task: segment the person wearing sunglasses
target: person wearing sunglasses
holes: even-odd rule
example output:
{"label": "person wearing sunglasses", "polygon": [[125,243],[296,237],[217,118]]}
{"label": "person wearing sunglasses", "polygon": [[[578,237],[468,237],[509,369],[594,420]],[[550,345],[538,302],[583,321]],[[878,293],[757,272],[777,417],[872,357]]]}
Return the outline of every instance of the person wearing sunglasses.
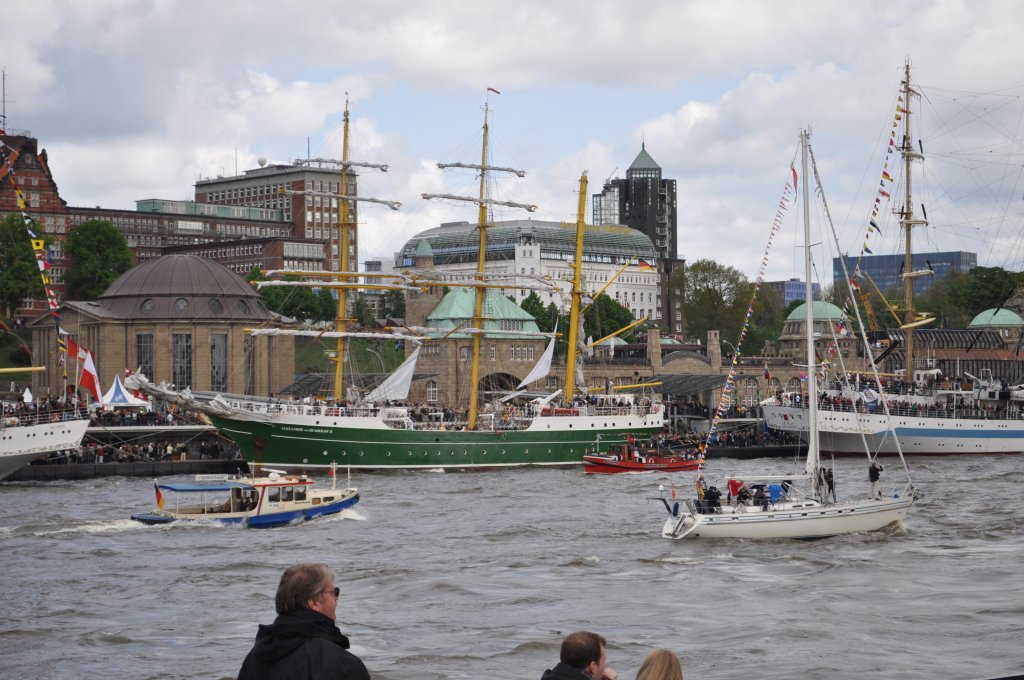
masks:
{"label": "person wearing sunglasses", "polygon": [[259,626],[254,646],[245,659],[238,676],[239,680],[282,680],[294,678],[308,678],[316,680],[370,680],[369,673],[361,660],[349,651],[349,641],[335,625],[336,612],[340,589],[334,585],[334,574],[326,564],[296,564],[283,572],[275,598],[275,607],[278,615],[273,624]]}

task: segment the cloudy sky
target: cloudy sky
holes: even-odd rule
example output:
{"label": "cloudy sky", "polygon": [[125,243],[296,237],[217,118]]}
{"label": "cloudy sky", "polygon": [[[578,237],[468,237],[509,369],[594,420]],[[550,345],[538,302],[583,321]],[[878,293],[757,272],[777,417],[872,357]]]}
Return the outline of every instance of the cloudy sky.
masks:
{"label": "cloudy sky", "polygon": [[[932,224],[915,236],[918,250],[950,249],[977,252],[980,263],[1020,270],[1021,166],[1024,4],[1013,0],[791,1],[657,0],[636,4],[598,0],[479,2],[447,0],[350,2],[132,0],[6,0],[3,11],[6,128],[30,131],[47,151],[62,196],[71,205],[131,209],[142,198],[191,199],[195,180],[255,168],[258,158],[287,163],[306,156],[341,158],[341,117],[347,92],[352,111],[351,159],[390,165],[389,173],[362,176],[360,193],[404,202],[398,214],[381,207],[360,207],[361,258],[389,257],[413,234],[446,221],[476,219],[473,205],[421,200],[419,194],[473,192],[472,174],[441,173],[436,162],[478,162],[483,106],[490,93],[492,164],[527,169],[527,179],[503,181],[496,189],[502,198],[536,204],[538,219],[575,220],[579,175],[587,170],[593,195],[607,178],[623,175],[643,144],[678,187],[679,256],[691,261],[709,257],[756,277],[802,127],[813,129],[812,143],[842,251],[859,253],[883,168],[903,65],[909,58],[924,96],[916,128],[928,157],[914,186]],[[787,221],[769,256],[768,279],[800,275],[795,219]],[[889,204],[883,206],[871,247],[876,254],[897,247]],[[524,216],[509,209],[495,219]]]}

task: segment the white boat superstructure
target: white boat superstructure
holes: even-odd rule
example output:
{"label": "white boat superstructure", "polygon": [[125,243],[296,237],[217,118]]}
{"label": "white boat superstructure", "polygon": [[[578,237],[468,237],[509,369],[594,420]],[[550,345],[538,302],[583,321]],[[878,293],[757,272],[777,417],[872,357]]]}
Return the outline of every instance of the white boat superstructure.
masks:
{"label": "white boat superstructure", "polygon": [[78,449],[90,423],[88,418],[77,416],[70,412],[55,412],[41,411],[37,413],[21,415],[5,415],[0,423],[0,480],[9,476],[20,468],[53,452]]}

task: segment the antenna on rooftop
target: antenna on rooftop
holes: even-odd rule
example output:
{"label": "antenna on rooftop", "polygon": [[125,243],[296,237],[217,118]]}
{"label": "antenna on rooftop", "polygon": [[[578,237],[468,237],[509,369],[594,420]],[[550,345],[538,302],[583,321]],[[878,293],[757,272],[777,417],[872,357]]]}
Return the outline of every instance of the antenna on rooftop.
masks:
{"label": "antenna on rooftop", "polygon": [[7,125],[6,108],[7,99],[6,96],[6,68],[5,66],[0,69],[2,72],[2,91],[0,91],[0,111],[0,128],[5,130]]}

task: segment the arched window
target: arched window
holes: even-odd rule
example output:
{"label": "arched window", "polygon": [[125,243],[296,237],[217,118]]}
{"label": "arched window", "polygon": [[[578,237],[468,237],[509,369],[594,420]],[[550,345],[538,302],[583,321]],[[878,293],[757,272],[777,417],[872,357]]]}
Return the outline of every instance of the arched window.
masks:
{"label": "arched window", "polygon": [[438,385],[436,381],[431,380],[427,382],[427,402],[438,402]]}

